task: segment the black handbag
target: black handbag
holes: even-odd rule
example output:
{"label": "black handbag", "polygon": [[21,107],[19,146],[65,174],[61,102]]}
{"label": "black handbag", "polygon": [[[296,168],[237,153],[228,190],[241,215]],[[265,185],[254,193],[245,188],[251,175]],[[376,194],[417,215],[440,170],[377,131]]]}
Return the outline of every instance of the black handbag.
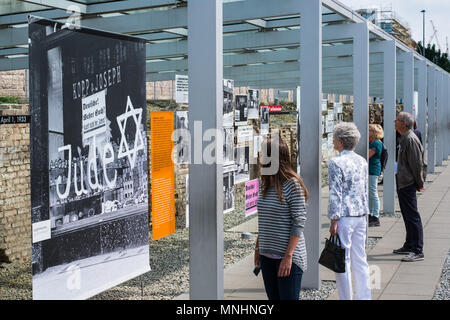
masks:
{"label": "black handbag", "polygon": [[319,263],[329,269],[337,273],[345,273],[345,248],[341,247],[341,242],[338,234],[332,236],[331,234],[330,239],[325,239],[325,246],[323,250],[319,259]]}

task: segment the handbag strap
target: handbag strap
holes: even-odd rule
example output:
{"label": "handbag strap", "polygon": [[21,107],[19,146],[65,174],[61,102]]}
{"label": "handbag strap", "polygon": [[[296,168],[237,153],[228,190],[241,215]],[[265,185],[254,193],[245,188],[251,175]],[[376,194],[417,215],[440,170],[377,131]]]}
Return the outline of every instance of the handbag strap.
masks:
{"label": "handbag strap", "polygon": [[341,247],[342,245],[340,244],[342,244],[339,236],[337,232],[335,235],[330,235],[330,240],[332,243],[337,245]]}

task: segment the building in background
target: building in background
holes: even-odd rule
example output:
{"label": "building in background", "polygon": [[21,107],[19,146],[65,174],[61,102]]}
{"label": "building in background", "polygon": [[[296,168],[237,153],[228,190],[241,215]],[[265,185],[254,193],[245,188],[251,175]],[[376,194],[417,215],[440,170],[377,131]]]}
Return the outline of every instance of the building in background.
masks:
{"label": "building in background", "polygon": [[391,35],[409,47],[415,50],[417,49],[417,44],[411,37],[411,30],[408,24],[401,19],[396,12],[392,11],[392,7],[375,7],[363,9],[356,10],[356,12],[369,21],[378,26]]}

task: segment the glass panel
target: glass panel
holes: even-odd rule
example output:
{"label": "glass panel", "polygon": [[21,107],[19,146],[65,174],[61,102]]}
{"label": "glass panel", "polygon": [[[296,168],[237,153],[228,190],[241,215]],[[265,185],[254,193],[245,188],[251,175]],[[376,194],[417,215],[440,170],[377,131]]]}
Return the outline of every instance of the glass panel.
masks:
{"label": "glass panel", "polygon": [[94,4],[107,2],[111,2],[111,0],[77,0],[76,2],[82,3],[85,4]]}
{"label": "glass panel", "polygon": [[31,11],[44,10],[49,8],[49,7],[38,5],[33,4],[17,0],[0,0],[0,15],[2,15],[20,13]]}

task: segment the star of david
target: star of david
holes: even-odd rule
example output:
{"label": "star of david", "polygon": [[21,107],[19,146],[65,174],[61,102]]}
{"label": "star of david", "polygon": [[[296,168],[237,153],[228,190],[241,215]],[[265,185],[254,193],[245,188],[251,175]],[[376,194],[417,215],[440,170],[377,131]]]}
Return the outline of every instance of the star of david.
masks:
{"label": "star of david", "polygon": [[[144,143],[142,135],[140,129],[139,129],[141,121],[142,115],[142,108],[136,108],[135,110],[129,96],[127,98],[127,103],[125,113],[121,114],[116,118],[121,134],[121,140],[120,142],[118,158],[128,157],[129,162],[132,170],[134,168],[137,154],[138,151],[144,149]],[[126,139],[125,131],[127,119],[131,117],[134,119],[136,126],[136,130],[134,144],[133,149],[130,150],[130,148]],[[125,148],[125,152],[123,152],[124,146]]]}

